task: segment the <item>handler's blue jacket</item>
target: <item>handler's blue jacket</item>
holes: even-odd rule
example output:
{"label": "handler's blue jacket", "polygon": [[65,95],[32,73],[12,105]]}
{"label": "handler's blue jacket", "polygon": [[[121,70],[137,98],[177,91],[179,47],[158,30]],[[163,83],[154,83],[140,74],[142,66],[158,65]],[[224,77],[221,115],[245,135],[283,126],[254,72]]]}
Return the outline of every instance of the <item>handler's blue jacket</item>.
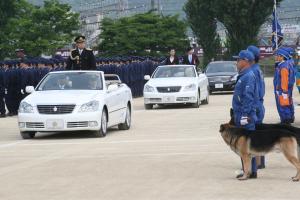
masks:
{"label": "handler's blue jacket", "polygon": [[249,119],[248,124],[244,126],[243,127],[249,130],[254,130],[255,128],[255,124],[257,120],[256,111],[256,104],[259,100],[258,87],[257,85],[255,76],[250,66],[249,68],[244,70],[240,72],[238,76],[237,81],[235,88],[232,102],[232,106],[234,113],[234,120],[236,125],[241,127],[240,121],[242,117],[248,117]]}
{"label": "handler's blue jacket", "polygon": [[257,113],[257,117],[258,123],[262,123],[264,116],[265,111],[263,103],[264,102],[265,90],[265,86],[264,77],[259,65],[259,64],[256,63],[252,65],[251,68],[255,76],[258,92],[258,98],[259,96],[258,102],[256,102]]}

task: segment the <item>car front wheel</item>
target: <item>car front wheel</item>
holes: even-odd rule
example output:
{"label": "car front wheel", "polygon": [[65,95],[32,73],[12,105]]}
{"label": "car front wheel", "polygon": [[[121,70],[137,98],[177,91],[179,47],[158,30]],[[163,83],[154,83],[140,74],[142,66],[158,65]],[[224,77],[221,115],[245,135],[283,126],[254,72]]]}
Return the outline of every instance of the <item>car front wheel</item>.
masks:
{"label": "car front wheel", "polygon": [[95,134],[96,137],[105,137],[107,133],[107,122],[108,124],[107,120],[108,122],[107,118],[108,119],[105,109],[104,108],[102,113],[101,120],[101,125],[100,130],[96,131]]}
{"label": "car front wheel", "polygon": [[205,101],[204,99],[202,103],[205,104],[209,104],[209,99],[210,89],[208,87],[208,90],[207,95]]}
{"label": "car front wheel", "polygon": [[199,108],[201,103],[200,98],[200,91],[198,91],[197,98],[197,102],[192,104],[192,107],[195,108]]}
{"label": "car front wheel", "polygon": [[35,136],[36,132],[21,132],[21,135],[23,139],[33,139]]}
{"label": "car front wheel", "polygon": [[131,110],[129,105],[128,105],[126,110],[126,114],[125,121],[124,123],[118,125],[119,130],[129,130],[131,125]]}

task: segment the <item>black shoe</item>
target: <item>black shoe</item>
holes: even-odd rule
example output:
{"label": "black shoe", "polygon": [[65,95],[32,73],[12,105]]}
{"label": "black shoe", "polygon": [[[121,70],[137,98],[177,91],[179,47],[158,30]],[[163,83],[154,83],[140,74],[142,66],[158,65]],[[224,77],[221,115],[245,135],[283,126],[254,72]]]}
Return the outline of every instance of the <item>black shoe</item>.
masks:
{"label": "black shoe", "polygon": [[289,125],[290,126],[291,125],[291,121],[289,120],[285,120],[280,123],[282,124]]}
{"label": "black shoe", "polygon": [[243,177],[244,173],[241,173],[236,176],[237,179]]}
{"label": "black shoe", "polygon": [[6,116],[6,114],[2,114],[1,113],[0,118],[5,118]]}
{"label": "black shoe", "polygon": [[265,169],[266,168],[265,165],[259,165],[258,164],[257,169]]}
{"label": "black shoe", "polygon": [[256,179],[257,177],[257,172],[254,172],[250,174],[249,178],[252,179]]}
{"label": "black shoe", "polygon": [[10,112],[9,111],[8,116],[13,116],[13,114],[14,113]]}
{"label": "black shoe", "polygon": [[295,119],[295,117],[294,117],[289,121],[292,123],[294,123]]}

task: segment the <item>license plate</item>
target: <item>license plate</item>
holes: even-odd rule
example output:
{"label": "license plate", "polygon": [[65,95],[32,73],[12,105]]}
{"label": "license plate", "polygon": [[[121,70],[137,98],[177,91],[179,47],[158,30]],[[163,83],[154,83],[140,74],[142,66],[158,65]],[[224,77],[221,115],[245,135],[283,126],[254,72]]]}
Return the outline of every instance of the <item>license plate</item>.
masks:
{"label": "license plate", "polygon": [[59,119],[50,119],[52,120],[48,120],[47,119],[46,124],[47,129],[51,129],[56,130],[65,128],[64,127],[64,121]]}
{"label": "license plate", "polygon": [[174,98],[172,97],[164,97],[164,102],[169,103],[174,102]]}
{"label": "license plate", "polygon": [[215,88],[219,88],[217,89],[222,88],[224,87],[223,84],[215,84]]}

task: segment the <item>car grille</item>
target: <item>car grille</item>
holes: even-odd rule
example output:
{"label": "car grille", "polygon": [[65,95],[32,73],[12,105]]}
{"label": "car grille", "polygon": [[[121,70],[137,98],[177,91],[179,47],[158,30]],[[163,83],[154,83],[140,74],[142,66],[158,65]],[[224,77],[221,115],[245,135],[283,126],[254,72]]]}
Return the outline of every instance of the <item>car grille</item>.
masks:
{"label": "car grille", "polygon": [[81,122],[68,122],[67,124],[67,128],[75,128],[88,127],[88,121],[83,121]]}
{"label": "car grille", "polygon": [[189,101],[190,99],[190,97],[179,97],[175,100],[178,101]]}
{"label": "car grille", "polygon": [[38,105],[37,108],[40,114],[67,114],[72,113],[75,107],[75,105]]}
{"label": "car grille", "polygon": [[26,127],[29,128],[45,128],[45,127],[43,122],[26,122]]}
{"label": "car grille", "polygon": [[174,86],[170,87],[157,87],[157,91],[161,93],[170,93],[179,92],[181,88],[181,86]]}
{"label": "car grille", "polygon": [[210,77],[208,78],[209,82],[226,82],[230,81],[231,77],[229,76],[218,76],[214,77]]}
{"label": "car grille", "polygon": [[150,102],[161,102],[163,100],[160,98],[150,98],[150,100],[149,98]]}

